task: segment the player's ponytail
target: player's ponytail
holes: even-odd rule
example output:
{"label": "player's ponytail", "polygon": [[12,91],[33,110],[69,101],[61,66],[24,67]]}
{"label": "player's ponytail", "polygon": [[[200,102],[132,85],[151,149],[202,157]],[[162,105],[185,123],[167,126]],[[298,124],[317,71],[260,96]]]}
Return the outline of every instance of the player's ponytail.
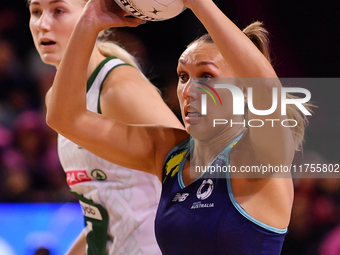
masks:
{"label": "player's ponytail", "polygon": [[270,50],[268,34],[268,31],[263,27],[263,23],[259,21],[255,21],[244,29],[243,28],[243,33],[254,43],[256,47],[260,50],[270,63],[271,63]]}
{"label": "player's ponytail", "polygon": [[[243,32],[256,46],[260,50],[271,64],[270,50],[269,43],[268,32],[263,26],[263,22],[255,21],[244,29]],[[289,104],[287,107],[287,115],[288,119],[292,119],[298,122],[296,126],[290,128],[292,133],[295,145],[296,150],[298,151],[302,150],[302,144],[304,140],[305,127],[308,125],[308,119],[295,105]],[[312,104],[304,104],[304,107],[311,111]],[[287,98],[289,99],[298,98],[295,96],[287,93]]]}

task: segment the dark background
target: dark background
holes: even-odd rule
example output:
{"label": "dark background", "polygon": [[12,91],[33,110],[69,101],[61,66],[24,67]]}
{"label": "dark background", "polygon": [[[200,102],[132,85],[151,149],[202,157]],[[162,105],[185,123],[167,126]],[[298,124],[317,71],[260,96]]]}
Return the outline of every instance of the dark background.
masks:
{"label": "dark background", "polygon": [[[44,96],[53,79],[54,69],[42,64],[36,53],[28,27],[29,13],[24,0],[0,0],[0,202],[71,202],[77,200],[69,192],[65,180],[65,176],[59,163],[56,151],[55,133],[46,126],[44,119],[45,115]],[[311,90],[313,102],[318,105],[307,129],[303,157],[299,154],[296,162],[315,162],[340,163],[340,141],[338,133],[340,129],[339,110],[340,81],[339,77],[340,71],[340,31],[339,26],[340,2],[336,0],[310,1],[294,0],[240,0],[236,1],[216,0],[215,2],[230,19],[242,29],[255,20],[263,21],[270,34],[273,63],[279,78],[324,78],[306,88]],[[164,99],[177,114],[178,108],[175,90],[177,82],[176,72],[177,60],[190,42],[206,31],[189,9],[180,15],[170,20],[159,22],[150,22],[137,28],[123,28],[116,31],[117,39],[130,51],[137,56],[147,77],[163,91]],[[336,255],[340,255],[340,249],[332,248],[340,244],[340,235],[328,240],[327,251],[320,246],[327,236],[340,222],[340,186],[339,179],[297,179],[295,183],[295,199],[291,223],[282,254],[291,255]]]}

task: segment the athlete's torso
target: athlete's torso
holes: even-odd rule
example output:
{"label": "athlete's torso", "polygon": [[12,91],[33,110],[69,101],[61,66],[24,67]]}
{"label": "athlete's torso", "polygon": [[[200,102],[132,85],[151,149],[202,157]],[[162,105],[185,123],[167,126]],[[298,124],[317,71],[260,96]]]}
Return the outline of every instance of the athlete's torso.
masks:
{"label": "athlete's torso", "polygon": [[[226,173],[210,176],[206,172],[186,187],[182,179],[182,170],[187,157],[188,157],[189,139],[169,152],[165,162],[163,172],[163,186],[161,198],[156,218],[156,234],[157,240],[163,254],[167,255],[188,254],[203,255],[207,254],[250,255],[279,255],[283,244],[286,229],[278,229],[264,224],[256,220],[246,213],[235,200],[232,192],[230,179]],[[210,165],[215,166],[228,166],[231,149],[241,137],[240,136],[223,150]]]}
{"label": "athlete's torso", "polygon": [[[94,213],[96,209],[84,200],[88,199],[103,206],[106,210],[108,214],[108,240],[105,240],[106,244],[106,253],[111,255],[116,254],[146,254],[155,255],[160,253],[154,234],[154,220],[161,190],[161,184],[156,176],[138,171],[121,167],[104,160],[85,150],[59,134],[58,141],[58,150],[61,163],[67,176],[67,181],[72,191],[84,196],[85,198],[81,204],[84,210],[84,213],[88,220],[95,218]],[[99,65],[88,81],[87,88],[87,109],[94,112],[101,113],[99,101],[101,89],[104,81],[111,70],[125,63],[118,59],[114,58],[108,58]],[[86,227],[91,231],[95,228],[89,225],[86,220]]]}

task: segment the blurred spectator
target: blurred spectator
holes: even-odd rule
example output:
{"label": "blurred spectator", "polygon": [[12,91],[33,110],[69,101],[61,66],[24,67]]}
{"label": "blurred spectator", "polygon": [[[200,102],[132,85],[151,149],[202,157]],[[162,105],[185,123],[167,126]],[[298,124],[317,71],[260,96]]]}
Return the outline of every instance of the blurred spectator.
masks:
{"label": "blurred spectator", "polygon": [[7,40],[0,37],[0,112],[0,123],[7,127],[11,127],[12,123],[21,112],[28,109],[39,109],[42,100],[37,96],[36,86],[34,86],[32,81],[18,62],[15,52],[11,43]]}
{"label": "blurred spectator", "polygon": [[[340,221],[340,178],[327,179],[320,175],[319,178],[302,178],[294,179],[295,193],[291,222],[289,226],[289,233],[284,244],[282,255],[324,255],[319,253],[319,246],[324,238]],[[296,165],[304,164],[331,163],[315,151],[306,151],[301,159],[295,161]]]}
{"label": "blurred spectator", "polygon": [[44,116],[40,113],[35,111],[25,111],[19,115],[12,126],[13,138],[11,145],[6,148],[2,151],[2,174],[4,183],[2,186],[2,200],[8,202],[51,202],[74,201],[73,195],[69,191],[69,189],[66,184],[66,177],[59,162],[56,147],[56,134],[47,127]]}
{"label": "blurred spectator", "polygon": [[326,235],[324,239],[323,239],[319,248],[319,255],[339,255],[340,253],[340,225],[339,225],[336,227]]}

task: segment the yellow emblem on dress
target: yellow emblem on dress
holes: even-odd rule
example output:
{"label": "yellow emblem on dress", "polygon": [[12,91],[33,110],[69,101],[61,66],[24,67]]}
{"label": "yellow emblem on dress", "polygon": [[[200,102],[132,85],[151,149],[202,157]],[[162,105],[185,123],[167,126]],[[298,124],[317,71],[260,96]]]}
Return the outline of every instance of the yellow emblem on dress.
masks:
{"label": "yellow emblem on dress", "polygon": [[175,176],[179,169],[179,167],[187,151],[188,150],[183,150],[185,151],[180,151],[179,153],[172,155],[165,165],[165,173],[166,175],[163,182],[164,183],[166,179],[170,174],[171,178]]}

